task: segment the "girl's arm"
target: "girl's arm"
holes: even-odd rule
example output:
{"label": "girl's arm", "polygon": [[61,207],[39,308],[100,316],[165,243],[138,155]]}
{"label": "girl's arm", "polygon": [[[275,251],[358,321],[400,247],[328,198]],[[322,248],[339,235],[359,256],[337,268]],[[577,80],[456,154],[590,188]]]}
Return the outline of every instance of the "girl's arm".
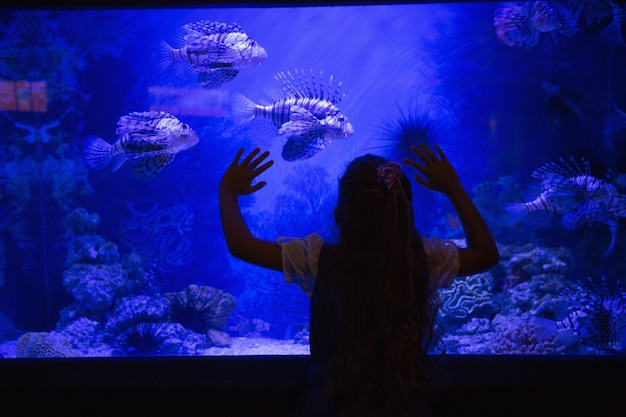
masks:
{"label": "girl's arm", "polygon": [[423,161],[423,165],[405,158],[404,162],[421,172],[423,176],[417,174],[413,175],[419,183],[428,189],[442,193],[450,200],[462,224],[466,238],[467,248],[458,248],[460,264],[458,275],[471,275],[486,271],[496,265],[499,261],[499,252],[494,238],[487,224],[462,185],[457,173],[439,146],[435,145],[438,156],[424,144],[420,144],[419,148],[411,145],[411,150]]}
{"label": "girl's arm", "polygon": [[242,148],[238,152],[226,171],[220,183],[219,190],[219,203],[221,224],[229,252],[234,256],[249,263],[282,272],[282,265],[281,248],[273,242],[254,237],[246,223],[241,212],[238,199],[239,196],[254,193],[266,185],[265,180],[252,185],[254,179],[273,165],[273,160],[262,163],[269,155],[268,150],[257,156],[260,151],[259,147],[255,149],[240,162],[244,149]]}

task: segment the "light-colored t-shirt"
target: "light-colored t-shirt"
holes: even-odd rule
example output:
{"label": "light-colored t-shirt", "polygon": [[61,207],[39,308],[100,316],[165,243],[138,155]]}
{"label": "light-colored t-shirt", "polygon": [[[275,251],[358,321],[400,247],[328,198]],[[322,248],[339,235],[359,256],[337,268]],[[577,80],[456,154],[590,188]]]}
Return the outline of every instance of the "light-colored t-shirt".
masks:
{"label": "light-colored t-shirt", "polygon": [[[295,283],[310,297],[312,293],[318,271],[318,263],[320,254],[324,241],[318,234],[314,233],[302,238],[277,237],[276,242],[281,248],[284,278],[286,282]],[[452,241],[437,238],[427,239],[423,238],[423,244],[431,266],[435,288],[449,287],[458,273],[459,267],[459,259],[457,247]]]}

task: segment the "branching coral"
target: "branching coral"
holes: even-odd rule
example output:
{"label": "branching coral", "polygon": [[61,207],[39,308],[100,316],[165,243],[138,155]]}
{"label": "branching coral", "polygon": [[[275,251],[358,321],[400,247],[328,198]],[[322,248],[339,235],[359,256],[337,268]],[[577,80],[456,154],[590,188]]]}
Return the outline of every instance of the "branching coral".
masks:
{"label": "branching coral", "polygon": [[192,230],[193,222],[193,215],[186,206],[180,205],[164,208],[154,205],[152,209],[146,212],[135,209],[133,205],[129,202],[128,207],[131,212],[131,217],[127,220],[123,221],[121,225],[121,233],[125,243],[141,256],[147,262],[152,263],[157,270],[163,273],[169,273],[186,265],[193,259],[191,244],[187,235]]}

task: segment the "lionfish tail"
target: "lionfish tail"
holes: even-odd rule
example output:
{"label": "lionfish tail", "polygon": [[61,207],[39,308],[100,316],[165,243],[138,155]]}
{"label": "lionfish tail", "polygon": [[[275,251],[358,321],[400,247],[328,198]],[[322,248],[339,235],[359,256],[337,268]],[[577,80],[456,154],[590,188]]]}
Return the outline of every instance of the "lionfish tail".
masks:
{"label": "lionfish tail", "polygon": [[105,167],[112,161],[111,149],[111,145],[101,138],[96,136],[91,136],[86,138],[83,147],[83,154],[84,160],[87,166],[92,169],[97,170],[103,169]]}

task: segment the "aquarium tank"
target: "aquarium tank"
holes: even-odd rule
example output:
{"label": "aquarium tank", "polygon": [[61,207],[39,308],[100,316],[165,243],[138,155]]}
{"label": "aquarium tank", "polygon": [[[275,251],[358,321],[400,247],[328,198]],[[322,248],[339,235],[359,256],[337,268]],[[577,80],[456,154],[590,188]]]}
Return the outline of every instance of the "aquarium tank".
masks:
{"label": "aquarium tank", "polygon": [[[626,103],[624,1],[550,0],[522,2],[420,2],[413,4],[261,5],[118,8],[16,8],[0,10],[0,201],[0,356],[4,358],[191,356],[308,355],[309,298],[297,285],[285,282],[282,274],[247,264],[229,255],[222,233],[217,200],[219,180],[239,150],[268,149],[275,164],[257,179],[268,183],[262,190],[239,200],[253,234],[272,241],[280,236],[303,237],[314,232],[329,240],[335,236],[333,218],[338,178],[352,158],[371,152],[397,162],[413,157],[409,146],[421,143],[442,146],[495,234],[502,261],[486,273],[457,278],[450,287],[439,290],[438,339],[434,351],[463,355],[622,355],[626,349],[626,294],[621,279],[626,276]],[[462,226],[449,201],[413,182],[415,223],[421,234],[465,244]],[[327,113],[312,111],[314,101]]]}

